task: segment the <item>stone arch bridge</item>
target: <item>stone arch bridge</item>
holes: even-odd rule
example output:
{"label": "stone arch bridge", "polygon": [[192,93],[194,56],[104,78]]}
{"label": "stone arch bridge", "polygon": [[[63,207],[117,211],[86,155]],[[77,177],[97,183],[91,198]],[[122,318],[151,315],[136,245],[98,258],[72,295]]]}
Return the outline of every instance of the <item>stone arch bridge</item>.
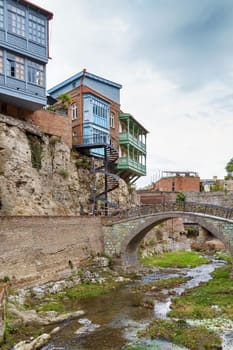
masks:
{"label": "stone arch bridge", "polygon": [[233,208],[228,208],[214,205],[195,203],[186,203],[188,202],[174,203],[169,203],[145,206],[119,212],[116,216],[108,217],[103,220],[103,229],[105,253],[110,256],[120,265],[126,269],[136,267],[138,263],[138,253],[140,242],[153,227],[158,224],[169,219],[178,218],[188,219],[189,222],[195,223],[209,232],[224,243],[227,249],[233,257]]}

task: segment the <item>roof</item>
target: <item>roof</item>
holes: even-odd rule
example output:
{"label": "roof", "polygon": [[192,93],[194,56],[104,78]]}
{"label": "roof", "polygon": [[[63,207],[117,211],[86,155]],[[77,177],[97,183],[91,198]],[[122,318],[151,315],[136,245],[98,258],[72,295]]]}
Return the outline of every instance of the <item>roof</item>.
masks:
{"label": "roof", "polygon": [[48,17],[48,18],[50,21],[53,17],[53,13],[42,8],[41,7],[34,4],[26,0],[20,0],[18,1],[24,5],[24,6],[28,6],[28,7],[40,12]]}
{"label": "roof", "polygon": [[84,70],[74,75],[69,78],[58,84],[52,88],[48,90],[49,95],[50,94],[55,92],[61,88],[65,87],[65,86],[70,84],[82,77],[87,77],[94,80],[104,83],[104,84],[112,86],[117,88],[120,89],[122,88],[122,85],[98,76],[88,72],[84,69]]}
{"label": "roof", "polygon": [[119,119],[121,119],[121,117],[127,117],[131,119],[136,123],[147,133],[149,133],[149,132],[142,124],[138,122],[138,120],[133,117],[130,113],[125,113],[121,112],[119,115]]}

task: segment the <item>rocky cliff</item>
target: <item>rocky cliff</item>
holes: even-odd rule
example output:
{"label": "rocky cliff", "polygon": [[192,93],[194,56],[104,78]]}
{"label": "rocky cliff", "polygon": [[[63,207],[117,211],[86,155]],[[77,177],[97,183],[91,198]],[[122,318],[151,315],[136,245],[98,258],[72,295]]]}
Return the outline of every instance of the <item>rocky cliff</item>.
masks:
{"label": "rocky cliff", "polygon": [[[38,128],[27,122],[0,115],[0,215],[78,215],[90,212],[90,199],[94,183],[100,187],[103,180],[100,175],[91,174],[90,169],[92,160],[76,153],[70,150],[68,146],[57,137],[53,136],[44,135]],[[120,187],[111,194],[111,200],[119,203],[122,208],[130,207],[135,201],[135,196],[129,194],[127,184],[122,180],[120,183]]]}

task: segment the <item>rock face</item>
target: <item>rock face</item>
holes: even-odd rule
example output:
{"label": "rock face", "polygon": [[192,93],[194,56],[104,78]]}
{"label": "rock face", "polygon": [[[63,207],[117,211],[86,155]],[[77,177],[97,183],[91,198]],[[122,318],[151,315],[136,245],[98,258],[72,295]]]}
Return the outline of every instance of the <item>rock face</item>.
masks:
{"label": "rock face", "polygon": [[[95,175],[90,173],[89,168],[77,167],[76,164],[79,155],[70,150],[68,146],[57,137],[42,135],[37,131],[31,130],[30,125],[25,129],[16,125],[10,125],[6,117],[3,123],[0,120],[0,215],[77,215],[90,212],[90,199],[91,193],[95,179]],[[112,198],[120,203],[123,208],[131,206],[132,199],[129,195],[127,186],[122,179],[119,189],[112,192]],[[87,162],[91,162],[90,157]]]}

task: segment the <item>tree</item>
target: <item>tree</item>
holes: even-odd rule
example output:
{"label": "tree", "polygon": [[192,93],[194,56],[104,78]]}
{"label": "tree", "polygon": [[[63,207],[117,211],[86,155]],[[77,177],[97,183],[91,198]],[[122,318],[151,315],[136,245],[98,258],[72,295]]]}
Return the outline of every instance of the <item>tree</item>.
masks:
{"label": "tree", "polygon": [[227,164],[225,168],[225,170],[226,170],[229,177],[232,177],[233,175],[233,158],[231,158],[229,162]]}
{"label": "tree", "polygon": [[185,200],[186,198],[184,193],[182,192],[179,192],[178,194],[177,192],[176,201],[177,202],[179,203],[180,202],[185,202]]}
{"label": "tree", "polygon": [[65,93],[63,94],[61,94],[56,98],[61,101],[61,107],[64,109],[68,109],[68,108],[72,103],[72,99],[70,95]]}

